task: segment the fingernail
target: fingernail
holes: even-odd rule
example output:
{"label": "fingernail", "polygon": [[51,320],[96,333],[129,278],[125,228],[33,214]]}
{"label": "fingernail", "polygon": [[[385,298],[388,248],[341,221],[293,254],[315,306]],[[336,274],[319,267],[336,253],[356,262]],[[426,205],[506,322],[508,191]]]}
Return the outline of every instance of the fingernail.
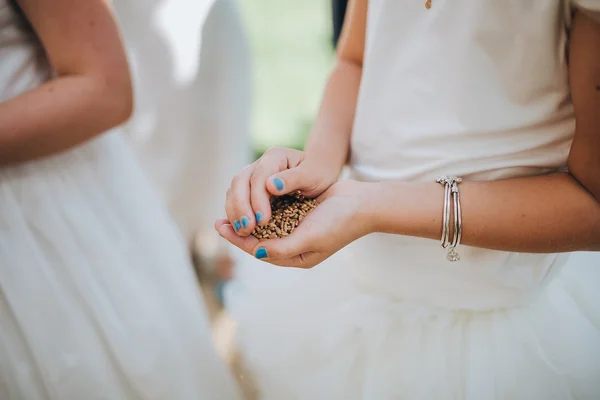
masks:
{"label": "fingernail", "polygon": [[236,220],[233,225],[235,231],[238,232],[240,228],[240,222]]}
{"label": "fingernail", "polygon": [[248,226],[249,222],[249,218],[245,216],[244,215],[241,219],[241,224],[243,228],[246,228]]}
{"label": "fingernail", "polygon": [[260,223],[262,220],[263,216],[262,212],[257,212],[255,216],[257,223]]}
{"label": "fingernail", "polygon": [[274,177],[273,182],[277,190],[279,191],[283,190],[284,186],[284,185],[283,181],[279,178],[275,178]]}
{"label": "fingernail", "polygon": [[256,252],[255,254],[256,258],[261,259],[265,258],[269,255],[267,255],[267,250],[264,248],[259,248]]}

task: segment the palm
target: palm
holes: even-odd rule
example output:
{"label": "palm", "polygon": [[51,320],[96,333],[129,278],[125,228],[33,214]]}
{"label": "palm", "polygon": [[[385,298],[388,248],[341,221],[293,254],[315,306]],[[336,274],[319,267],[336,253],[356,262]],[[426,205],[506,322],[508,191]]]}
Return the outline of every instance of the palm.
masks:
{"label": "palm", "polygon": [[251,254],[255,254],[257,248],[262,247],[267,248],[269,256],[266,261],[277,265],[310,268],[320,263],[345,246],[368,232],[368,228],[360,223],[357,217],[360,212],[360,199],[355,182],[344,181],[332,185],[319,199],[319,205],[309,214],[302,221],[290,236],[282,239],[276,239],[259,242],[254,237],[241,238],[233,232],[231,228],[224,228],[225,222],[217,228],[221,234],[232,243]]}

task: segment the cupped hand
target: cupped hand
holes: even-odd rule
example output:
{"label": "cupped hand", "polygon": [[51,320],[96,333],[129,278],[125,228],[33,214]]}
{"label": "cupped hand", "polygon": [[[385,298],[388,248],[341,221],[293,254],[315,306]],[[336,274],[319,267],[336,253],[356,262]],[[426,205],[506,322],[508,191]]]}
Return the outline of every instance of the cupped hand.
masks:
{"label": "cupped hand", "polygon": [[228,220],[220,220],[216,222],[215,227],[220,235],[236,246],[259,259],[276,265],[303,268],[310,268],[317,265],[353,241],[373,231],[368,211],[369,193],[368,184],[355,181],[348,180],[335,183],[317,199],[318,206],[302,220],[298,227],[288,237],[260,241],[252,236],[242,237],[237,234]]}
{"label": "cupped hand", "polygon": [[321,194],[338,179],[339,171],[332,167],[327,166],[325,161],[307,159],[305,152],[286,148],[271,148],[261,158],[244,168],[238,175],[234,177],[228,190],[225,207],[227,219],[233,228],[235,234],[242,237],[248,237],[257,225],[265,226],[271,217],[270,199],[273,194],[279,196],[298,190],[308,197],[315,197]]}

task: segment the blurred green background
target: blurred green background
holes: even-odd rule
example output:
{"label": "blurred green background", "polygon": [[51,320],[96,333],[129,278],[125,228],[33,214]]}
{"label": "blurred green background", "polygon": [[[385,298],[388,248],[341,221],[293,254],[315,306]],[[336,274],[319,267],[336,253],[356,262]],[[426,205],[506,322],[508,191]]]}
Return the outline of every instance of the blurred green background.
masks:
{"label": "blurred green background", "polygon": [[302,148],[315,117],[320,103],[323,89],[334,60],[334,51],[332,43],[331,7],[329,0],[240,0],[240,5],[251,46],[253,57],[253,88],[254,94],[252,121],[252,141],[255,154],[260,154],[271,146],[280,146]]}

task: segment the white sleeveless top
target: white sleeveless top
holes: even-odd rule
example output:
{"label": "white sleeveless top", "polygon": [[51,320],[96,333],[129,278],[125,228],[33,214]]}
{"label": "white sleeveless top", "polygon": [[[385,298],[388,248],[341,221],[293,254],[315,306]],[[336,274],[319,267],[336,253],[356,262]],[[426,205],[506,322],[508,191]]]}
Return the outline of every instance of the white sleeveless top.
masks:
{"label": "white sleeveless top", "polygon": [[[433,0],[429,11],[421,0],[370,0],[363,74],[352,141],[351,159],[354,177],[363,180],[433,181],[438,175],[457,175],[469,180],[491,180],[543,174],[565,168],[575,126],[573,108],[570,101],[566,47],[571,5],[562,0],[478,0]],[[358,282],[403,298],[422,298],[442,305],[473,308],[474,303],[484,308],[511,305],[536,292],[554,267],[562,265],[568,255],[521,254],[461,247],[461,262],[449,264],[437,241],[376,234],[360,240],[354,247]],[[596,19],[600,16],[600,0],[578,0],[576,5]]]}

